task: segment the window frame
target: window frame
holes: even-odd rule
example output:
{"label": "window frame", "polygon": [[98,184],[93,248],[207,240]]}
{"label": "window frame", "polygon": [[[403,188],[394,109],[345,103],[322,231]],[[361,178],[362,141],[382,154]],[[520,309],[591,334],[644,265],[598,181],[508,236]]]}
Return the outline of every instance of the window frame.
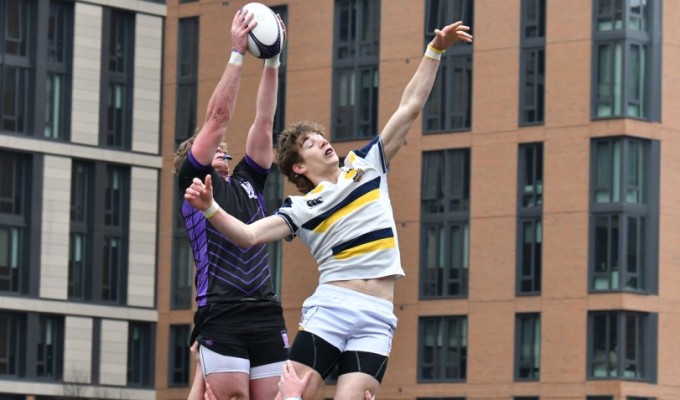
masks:
{"label": "window frame", "polygon": [[[595,0],[592,5],[592,19],[591,82],[591,120],[601,120],[621,118],[629,118],[655,122],[661,122],[661,61],[662,49],[661,43],[662,37],[662,1],[646,3],[646,20],[647,27],[644,31],[630,28],[631,10],[630,0],[622,0],[621,27],[608,30],[599,30],[600,16],[608,16],[599,12],[599,5],[601,0]],[[612,59],[609,70],[611,82],[608,86],[610,105],[613,109],[616,101],[616,91],[620,92],[620,109],[617,113],[615,108],[607,115],[598,115],[598,109],[601,104],[609,104],[605,101],[600,99],[599,90],[605,83],[600,84],[599,76],[601,63],[599,52],[601,46],[609,46],[621,44],[621,63],[620,70],[615,69],[616,62]],[[631,46],[646,46],[646,59],[643,67],[648,73],[641,72],[646,91],[642,99],[642,109],[639,115],[631,115],[628,111],[631,97],[629,81],[633,78],[633,65],[631,53]],[[620,82],[618,86],[615,81],[616,74],[620,74]],[[611,57],[616,57],[613,50]]]}
{"label": "window frame", "polygon": [[[518,177],[517,200],[516,255],[516,296],[523,296],[540,295],[542,287],[542,254],[543,250],[542,241],[543,225],[542,221],[545,180],[543,171],[544,167],[544,147],[542,142],[535,142],[531,143],[521,143],[518,147]],[[529,275],[525,274],[525,236],[524,226],[528,223],[533,225],[534,240],[531,245],[532,251],[529,269]],[[523,289],[525,282],[529,282],[531,289],[527,291]],[[541,237],[539,242],[537,236],[538,230],[540,230]],[[536,255],[536,247],[540,245],[540,249]],[[525,204],[528,197],[529,205]],[[533,188],[527,192],[528,187]]]}
{"label": "window frame", "polygon": [[[89,170],[90,177],[87,182],[91,185],[89,192],[85,194],[88,204],[93,206],[87,212],[86,221],[76,221],[70,220],[70,235],[69,248],[73,248],[73,241],[74,233],[86,235],[87,241],[85,251],[85,268],[81,276],[83,280],[84,290],[81,297],[69,297],[69,301],[80,301],[111,305],[125,305],[127,302],[129,231],[131,192],[131,172],[129,166],[78,159],[73,159],[72,166],[72,177],[74,168],[81,166]],[[106,290],[104,260],[107,238],[117,238],[119,243],[117,255],[117,269],[109,272],[109,278],[116,276],[114,289],[116,297],[104,297],[104,291]],[[117,225],[107,224],[106,219],[107,189],[111,170],[120,173],[120,191],[117,196],[119,204],[118,210],[109,210],[109,214],[120,214],[110,217],[119,220]],[[72,191],[76,189],[77,180],[72,180]],[[69,252],[69,266],[72,262],[72,252]],[[69,273],[68,282],[71,287],[72,277]],[[95,254],[102,255],[95,258]]]}
{"label": "window frame", "polygon": [[[432,198],[432,194],[426,195],[426,187],[430,184],[423,177],[421,180],[420,271],[419,299],[423,300],[432,300],[446,298],[466,298],[469,292],[470,248],[470,214],[471,152],[468,148],[422,152],[422,176],[433,176],[437,179],[442,179],[443,184],[434,185],[444,191],[441,195],[433,194],[443,202],[439,212],[428,212],[426,202]],[[429,267],[428,232],[432,228],[438,229],[438,243],[435,243],[438,258],[443,257],[440,261],[442,271],[441,282],[435,278],[435,294],[428,294],[428,288],[432,283],[432,279],[427,279]],[[455,228],[462,231],[460,246],[456,246],[462,253],[457,255],[451,245]],[[439,167],[444,170],[443,174],[433,174],[427,163],[433,163],[435,169]],[[450,293],[449,286],[457,283],[460,287],[459,293]],[[458,174],[459,187],[452,187],[453,174]],[[450,277],[454,270],[458,271],[458,277]],[[461,167],[459,171],[455,170],[455,166]],[[453,172],[447,176],[446,172]],[[461,267],[453,268],[457,264]]]}
{"label": "window frame", "polygon": [[[541,313],[517,313],[515,316],[515,341],[514,364],[514,378],[515,382],[540,382],[541,359],[542,341]],[[535,376],[522,377],[522,346],[524,342],[524,328],[523,321],[533,325],[534,331],[530,332],[530,337],[528,338],[531,343],[530,358],[534,359],[538,356],[538,365],[531,365],[530,369],[536,369]],[[538,331],[538,337],[534,336],[536,328]],[[538,347],[538,355],[535,354],[535,347]]]}
{"label": "window frame", "polygon": [[[642,139],[628,136],[592,138],[590,151],[589,222],[589,263],[588,288],[590,293],[625,292],[643,294],[658,294],[659,211],[660,169],[660,143],[655,140]],[[641,192],[641,202],[625,202],[629,178],[628,174],[631,157],[629,151],[632,142],[641,147],[644,165],[643,187],[636,189]],[[631,218],[637,219],[644,218],[645,232],[644,242],[637,252],[643,252],[643,258],[638,260],[642,269],[634,273],[629,273],[628,254],[630,239],[628,225]],[[609,261],[615,256],[618,261],[618,277],[611,276],[614,272],[611,263],[607,262],[606,271],[599,272],[596,267],[598,253],[604,246],[598,243],[598,221],[604,218],[618,218],[620,222],[616,236],[611,236],[614,228],[609,222],[607,229],[607,251],[605,255]],[[598,145],[608,143],[610,150],[604,160],[609,166],[605,165],[604,171],[607,176],[605,180],[612,183],[607,186],[598,185],[598,173],[604,170],[599,167]],[[626,288],[627,278],[636,274],[640,277],[639,288]],[[609,202],[598,202],[596,195],[603,188],[610,191]],[[598,288],[597,280],[603,277],[609,279],[609,287]],[[616,248],[611,252],[612,240],[616,240]],[[620,153],[617,158],[617,143]]]}
{"label": "window frame", "polygon": [[[546,0],[522,0],[520,15],[521,26],[520,31],[520,58],[519,113],[518,118],[519,126],[543,125],[545,114],[545,86],[546,78],[545,74],[546,46]],[[527,113],[533,109],[526,104],[531,95],[533,95],[535,119],[528,118]],[[536,8],[539,21],[532,21],[529,16],[531,6],[530,1]],[[534,25],[537,32],[535,37],[527,36],[527,29]],[[530,78],[529,54],[534,54],[533,73]],[[534,82],[532,94],[527,91],[527,82]]]}
{"label": "window frame", "polygon": [[[133,137],[132,132],[134,77],[136,14],[119,8],[102,7],[102,42],[100,78],[101,86],[100,94],[99,147],[121,150],[131,150]],[[111,47],[116,45],[110,41],[115,21],[120,21],[120,26],[125,29],[123,41],[125,45],[122,63],[123,71],[110,71],[110,57]],[[113,131],[109,132],[109,123],[115,123],[115,117],[109,116],[109,108],[110,97],[115,95],[116,91],[111,87],[121,87],[125,89],[121,99],[124,103],[120,111],[121,124],[112,127]],[[111,137],[114,143],[108,143]]]}
{"label": "window frame", "polygon": [[[168,387],[188,387],[190,380],[191,358],[189,347],[189,341],[191,333],[190,325],[186,324],[170,325],[169,331],[168,378]],[[179,382],[174,378],[177,373],[185,375],[184,381]],[[181,358],[179,361],[178,356]]]}
{"label": "window frame", "polygon": [[[424,135],[433,134],[470,131],[472,127],[473,68],[474,64],[472,43],[459,42],[448,49],[442,56],[433,88],[426,102],[422,112],[422,131]],[[462,20],[464,24],[474,28],[474,0],[427,0],[424,27],[424,47],[434,38],[434,29],[447,25],[452,21]],[[456,81],[462,81],[463,85],[458,85]]]}
{"label": "window frame", "polygon": [[[134,387],[153,388],[155,380],[155,356],[155,325],[149,322],[129,321],[128,328],[128,347],[127,351],[128,355],[127,362],[127,386]],[[145,336],[140,338],[138,349],[133,338],[135,329],[139,329],[139,333]]]}
{"label": "window frame", "polygon": [[[594,381],[611,380],[657,383],[658,347],[658,314],[642,312],[619,310],[611,310],[601,311],[588,311],[588,332],[586,366],[586,379]],[[616,357],[616,376],[595,376],[594,371],[596,333],[603,333],[595,328],[595,318],[601,316],[606,318],[607,328],[604,333],[606,342],[605,347],[614,349]],[[627,328],[628,318],[636,318],[639,323],[635,327],[640,336],[634,337],[634,343],[643,348],[634,350],[639,356],[638,362],[642,377],[625,377],[625,370],[626,352],[630,343]],[[613,317],[616,330],[616,342],[623,345],[614,346],[606,337],[609,333]]]}
{"label": "window frame", "polygon": [[[174,202],[173,225],[172,233],[173,239],[171,283],[170,294],[170,308],[173,310],[191,309],[194,303],[194,275],[193,271],[195,263],[194,259],[193,250],[186,231],[184,219],[181,213],[181,209],[184,203],[184,199],[179,192],[177,180],[174,181],[173,198]],[[186,260],[189,264],[184,264]]]}
{"label": "window frame", "polygon": [[[417,383],[429,383],[448,382],[459,383],[466,382],[467,378],[468,338],[468,317],[463,315],[451,315],[449,316],[422,316],[418,318],[418,356]],[[449,328],[451,323],[457,323],[456,329],[458,329],[460,335],[458,342],[465,343],[458,346],[458,362],[457,367],[459,373],[457,377],[450,378],[446,377],[431,378],[424,378],[423,369],[431,367],[425,364],[425,354],[426,324],[429,322],[435,322],[435,330],[442,330],[441,338],[451,338],[453,334],[451,333]],[[446,369],[455,364],[448,359],[448,355],[451,351],[448,346],[443,346],[439,351],[441,361],[439,366],[433,361],[432,369],[440,375],[445,375]],[[451,342],[448,339],[447,344]]]}
{"label": "window frame", "polygon": [[[175,126],[175,148],[185,140],[192,136],[197,128],[198,84],[198,72],[200,56],[199,52],[200,34],[200,16],[190,16],[192,17],[179,18],[177,24],[177,54],[193,56],[186,60],[181,57],[177,57],[176,64],[176,77]],[[185,64],[189,71],[183,74]],[[194,38],[189,34],[195,33]],[[184,40],[185,38],[194,40]],[[195,28],[195,32],[191,30]],[[186,111],[183,107],[187,107]]]}
{"label": "window frame", "polygon": [[[377,135],[378,129],[379,81],[380,51],[380,37],[381,5],[379,0],[335,0],[334,7],[332,100],[331,125],[332,139],[337,142],[367,139]],[[342,36],[341,32],[345,30],[343,16],[352,14],[357,13],[355,18],[349,17],[354,26],[346,27],[349,38],[346,42],[341,40]],[[368,24],[371,37],[362,38],[362,21]],[[364,75],[369,77],[367,91],[369,96],[361,96],[364,91],[362,83]],[[351,121],[345,121],[341,107],[346,107],[351,115]],[[347,83],[346,92],[343,88],[343,77],[347,72],[350,79]],[[346,97],[351,105],[344,106],[340,105],[342,97]],[[361,49],[368,49],[369,55],[361,56]],[[353,54],[346,56],[339,54],[345,50]],[[363,111],[369,114],[362,116]]]}

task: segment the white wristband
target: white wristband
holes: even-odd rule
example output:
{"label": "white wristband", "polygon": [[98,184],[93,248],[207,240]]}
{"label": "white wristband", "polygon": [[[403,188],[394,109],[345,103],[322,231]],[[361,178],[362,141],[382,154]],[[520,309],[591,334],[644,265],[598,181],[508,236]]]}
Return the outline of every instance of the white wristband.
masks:
{"label": "white wristband", "polygon": [[445,52],[442,50],[437,49],[430,45],[428,45],[426,50],[424,56],[432,59],[438,61],[441,59],[441,55]]}
{"label": "white wristband", "polygon": [[209,219],[215,215],[221,208],[217,203],[213,200],[209,207],[205,210],[201,210],[201,211],[207,219]]}
{"label": "white wristband", "polygon": [[242,65],[243,61],[244,55],[235,49],[233,49],[229,60],[229,64],[240,65],[238,66]]}
{"label": "white wristband", "polygon": [[282,400],[302,400],[302,398],[300,397],[287,397]]}
{"label": "white wristband", "polygon": [[[276,68],[280,67],[280,53],[276,55],[268,59],[267,60],[266,58],[264,63],[265,67]],[[286,400],[288,399],[283,399]]]}

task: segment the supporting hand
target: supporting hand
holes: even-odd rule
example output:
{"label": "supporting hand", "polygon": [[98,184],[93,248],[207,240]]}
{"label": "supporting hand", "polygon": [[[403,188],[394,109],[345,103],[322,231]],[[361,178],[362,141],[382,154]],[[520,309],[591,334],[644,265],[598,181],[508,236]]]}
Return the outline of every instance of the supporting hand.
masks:
{"label": "supporting hand", "polygon": [[210,175],[207,175],[205,179],[205,185],[199,178],[194,178],[192,184],[186,189],[184,197],[193,207],[204,212],[209,208],[213,201],[212,180]]}

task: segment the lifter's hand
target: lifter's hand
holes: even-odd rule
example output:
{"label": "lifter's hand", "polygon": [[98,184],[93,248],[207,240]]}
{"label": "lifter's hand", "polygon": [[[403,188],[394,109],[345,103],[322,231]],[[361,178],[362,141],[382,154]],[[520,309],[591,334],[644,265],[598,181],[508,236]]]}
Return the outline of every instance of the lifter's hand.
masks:
{"label": "lifter's hand", "polygon": [[231,32],[232,40],[232,47],[237,50],[244,55],[247,49],[248,37],[248,33],[257,25],[257,21],[254,18],[254,14],[247,10],[239,9],[236,13],[232,22]]}
{"label": "lifter's hand", "polygon": [[205,185],[199,178],[194,178],[191,186],[186,189],[184,197],[193,207],[199,210],[204,211],[208,209],[213,201],[212,180],[210,175],[207,175],[205,179]]}
{"label": "lifter's hand", "polygon": [[461,21],[459,21],[452,24],[448,25],[441,29],[435,29],[435,36],[430,43],[430,45],[439,50],[446,50],[454,44],[460,41],[464,41],[470,43],[472,42],[472,35],[466,32],[469,31],[470,27],[463,25]]}

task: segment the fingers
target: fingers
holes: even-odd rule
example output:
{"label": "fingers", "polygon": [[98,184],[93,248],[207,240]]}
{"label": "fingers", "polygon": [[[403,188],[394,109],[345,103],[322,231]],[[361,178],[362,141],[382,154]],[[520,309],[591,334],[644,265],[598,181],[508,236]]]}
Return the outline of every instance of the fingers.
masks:
{"label": "fingers", "polygon": [[312,370],[308,371],[307,372],[302,379],[302,381],[305,387],[306,387],[308,383],[311,378],[312,374]]}

